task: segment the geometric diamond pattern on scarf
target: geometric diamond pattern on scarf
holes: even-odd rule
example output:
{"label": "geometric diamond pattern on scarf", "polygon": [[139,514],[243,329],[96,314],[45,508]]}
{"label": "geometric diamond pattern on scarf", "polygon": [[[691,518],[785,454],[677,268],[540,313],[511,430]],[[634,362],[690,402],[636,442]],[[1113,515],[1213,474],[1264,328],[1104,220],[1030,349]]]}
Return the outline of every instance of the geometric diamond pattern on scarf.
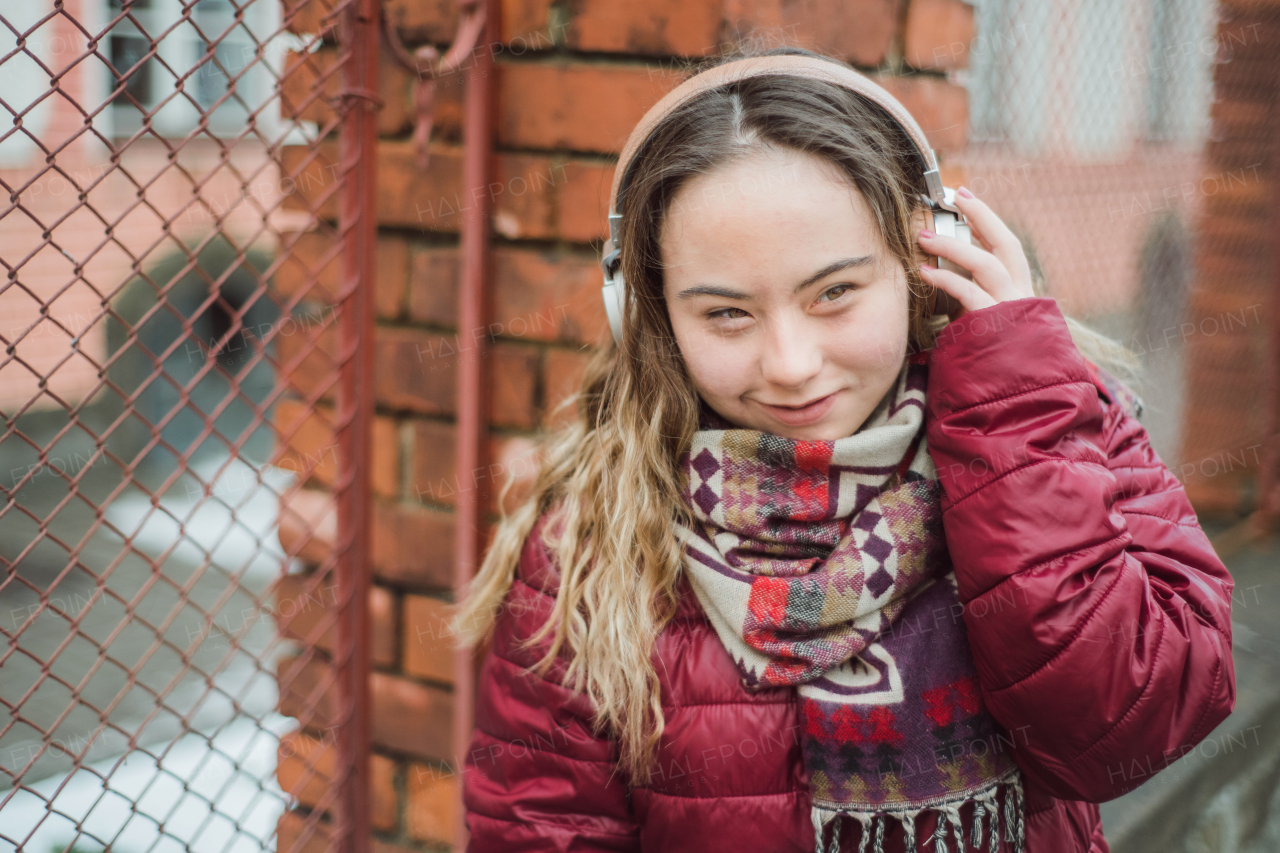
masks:
{"label": "geometric diamond pattern on scarf", "polygon": [[[801,752],[811,781],[812,815],[821,852],[827,827],[834,823],[832,846],[837,846],[840,816],[847,815],[862,824],[864,840],[891,819],[901,821],[914,849],[915,818],[923,810],[937,811],[939,831],[961,828],[960,804],[981,803],[971,814],[994,812],[999,791],[1012,809],[1021,792],[1017,770],[1007,754],[974,756],[956,752],[957,745],[986,740],[999,729],[981,705],[963,621],[954,616],[956,598],[941,520],[941,486],[927,447],[923,419],[927,379],[927,353],[908,357],[895,383],[858,432],[838,440],[796,440],[730,425],[704,405],[700,426],[678,463],[682,490],[691,524],[675,523],[691,584],[713,626],[737,666],[744,685],[794,685],[804,721]],[[924,603],[952,617],[917,633],[901,630],[903,613]],[[934,838],[937,851],[947,849],[946,838]]]}

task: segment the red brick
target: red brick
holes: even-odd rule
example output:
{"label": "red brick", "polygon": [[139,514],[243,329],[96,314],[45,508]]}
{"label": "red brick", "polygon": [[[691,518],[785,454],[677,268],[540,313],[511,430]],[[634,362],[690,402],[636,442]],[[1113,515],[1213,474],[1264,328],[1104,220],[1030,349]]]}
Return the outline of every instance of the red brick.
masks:
{"label": "red brick", "polygon": [[277,679],[279,694],[278,708],[282,714],[297,718],[303,727],[321,731],[326,730],[337,724],[338,720],[333,704],[334,693],[332,673],[326,659],[314,653],[306,653],[296,656],[281,656],[277,666]]}
{"label": "red brick", "polygon": [[1238,47],[1233,51],[1230,62],[1219,62],[1213,66],[1215,98],[1234,101],[1267,102],[1274,96],[1278,82],[1274,70],[1273,58],[1240,51]]}
{"label": "red brick", "polygon": [[1220,215],[1206,217],[1201,220],[1197,237],[1202,251],[1223,253],[1240,256],[1252,255],[1257,256],[1266,256],[1270,228],[1264,220],[1255,220],[1249,217],[1229,217]]}
{"label": "red brick", "polygon": [[399,445],[399,430],[395,421],[390,418],[375,416],[372,425],[371,468],[370,475],[372,488],[375,494],[388,498],[395,498],[399,496],[399,466],[400,462]]}
{"label": "red brick", "polygon": [[[284,575],[277,581],[273,594],[278,626],[282,635],[310,643],[321,650],[331,654],[336,628],[333,623],[336,618],[337,590],[336,577],[321,578],[318,586],[311,586],[304,575]],[[384,587],[373,586],[370,593],[369,604],[372,631],[371,638],[371,659],[375,666],[390,667],[395,665],[397,640],[395,602],[394,594]]]}
{"label": "red brick", "polygon": [[279,513],[279,537],[282,549],[286,555],[314,565],[322,563],[328,556],[332,549],[336,533],[336,511],[332,495],[326,492],[300,488],[288,490],[281,499]]}
{"label": "red brick", "polygon": [[[1197,369],[1217,370],[1235,374],[1246,381],[1250,373],[1261,373],[1261,364],[1265,361],[1266,339],[1266,328],[1257,328],[1258,334],[1251,334],[1249,330],[1226,331],[1224,318],[1219,315],[1206,318],[1190,317],[1187,322],[1194,327],[1187,336],[1187,345],[1193,349],[1189,356]],[[1175,340],[1180,339],[1183,330],[1178,328]],[[1250,370],[1249,365],[1258,365],[1257,370]]]}
{"label": "red brick", "polygon": [[947,70],[967,67],[970,45],[974,38],[974,8],[971,4],[957,0],[910,0],[903,36],[904,54],[907,63],[917,68]]}
{"label": "red brick", "polygon": [[281,813],[277,826],[276,849],[284,853],[329,853],[333,849],[331,836],[332,826],[328,821],[321,820],[319,815],[307,815],[291,809]]}
{"label": "red brick", "polygon": [[274,408],[273,425],[278,436],[276,450],[271,464],[297,475],[301,481],[331,486],[337,473],[338,450],[333,431],[333,411],[325,408],[313,408],[296,400],[283,400]]}
{"label": "red brick", "polygon": [[1267,133],[1269,112],[1267,104],[1251,101],[1215,100],[1210,103],[1210,114],[1212,121],[1212,136],[1219,138],[1230,136],[1241,138],[1252,138]]}
{"label": "red brick", "polygon": [[495,232],[509,239],[528,239],[553,237],[556,233],[554,215],[559,195],[563,194],[567,178],[561,158],[530,155],[507,154],[497,157],[497,179],[490,184],[489,192],[493,202],[493,225]]}
{"label": "red brick", "polygon": [[427,170],[423,172],[417,165],[415,151],[410,143],[384,142],[379,145],[379,182],[378,219],[381,224],[445,232],[460,232],[463,214],[487,194],[490,198],[495,231],[509,238],[549,238],[554,236],[554,191],[563,181],[561,167],[549,157],[517,154],[501,154],[496,159],[496,173],[488,187],[463,188],[461,179],[462,151],[460,147],[433,144]]}
{"label": "red brick", "polygon": [[719,39],[720,7],[715,3],[680,0],[649,0],[643,3],[629,3],[612,0],[579,0],[574,6],[574,12],[566,36],[567,45],[579,50],[658,56],[694,56],[706,54],[714,49]]}
{"label": "red brick", "polygon": [[372,698],[372,739],[375,746],[425,759],[448,759],[453,752],[452,737],[453,697],[446,691],[404,678],[373,671],[370,678]]}
{"label": "red brick", "polygon": [[[1187,322],[1199,323],[1209,317],[1217,318],[1220,325],[1238,331],[1268,322],[1267,306],[1264,300],[1247,293],[1222,293],[1193,288],[1188,298]],[[1210,323],[1206,326],[1206,331],[1212,330],[1214,324]]]}
{"label": "red brick", "polygon": [[321,333],[313,332],[308,334],[278,335],[275,340],[277,347],[276,355],[283,380],[287,381],[291,390],[304,398],[332,402],[336,395],[338,377],[336,365],[338,337],[337,328],[328,328]]}
{"label": "red brick", "polygon": [[301,211],[310,216],[336,221],[340,192],[333,186],[337,176],[336,142],[324,142],[313,147],[309,145],[291,145],[282,147],[280,158],[280,182],[284,194],[281,207],[287,211]]}
{"label": "red brick", "polygon": [[301,299],[331,305],[337,302],[340,284],[341,246],[330,229],[301,232],[291,247],[282,249],[282,261],[272,280],[274,291],[281,300],[301,295]]}
{"label": "red brick", "polygon": [[453,845],[457,814],[461,798],[457,776],[429,765],[414,762],[408,766],[406,776],[408,799],[406,813],[407,831],[415,840]]}
{"label": "red brick", "polygon": [[[453,517],[451,513],[439,512],[407,504],[392,504],[376,501],[373,508],[372,558],[377,580],[391,585],[419,589],[447,589],[453,585]],[[321,564],[331,555],[336,531],[336,512],[332,496],[327,493],[303,489],[293,489],[285,494],[281,502],[279,535],[283,552],[313,565]]]}
{"label": "red brick", "polygon": [[589,351],[576,351],[552,349],[546,353],[543,382],[545,399],[544,412],[544,427],[552,429],[577,419],[576,407],[570,407],[557,418],[553,416],[557,405],[579,390],[586,366],[592,355]]}
{"label": "red brick", "polygon": [[1244,139],[1229,137],[1222,139],[1210,138],[1205,145],[1206,170],[1210,172],[1248,169],[1257,164],[1267,162],[1274,147],[1273,143],[1265,139]]}
{"label": "red brick", "polygon": [[551,12],[552,0],[501,0],[501,16],[502,38],[510,53],[549,49],[556,44],[563,43],[563,25],[553,28],[551,24]]}
{"label": "red brick", "polygon": [[[541,341],[600,342],[607,331],[607,321],[600,297],[601,271],[596,257],[520,248],[498,247],[492,251],[494,262],[493,310],[490,329],[495,336]],[[415,321],[455,328],[457,321],[457,250],[452,247],[424,247],[413,252],[408,318]]]}
{"label": "red brick", "polygon": [[1270,260],[1268,253],[1232,251],[1231,245],[1207,245],[1202,238],[1196,252],[1196,276],[1193,291],[1200,290],[1226,294],[1265,294],[1270,275]]}
{"label": "red brick", "polygon": [[870,67],[879,66],[885,59],[897,33],[900,14],[900,0],[725,0],[722,37],[727,39],[739,34],[763,43],[763,47],[773,46],[780,41],[839,56],[858,66]]}
{"label": "red brick", "polygon": [[492,346],[489,370],[489,407],[492,425],[531,429],[536,425],[535,388],[540,350],[534,347],[500,343]]}
{"label": "red brick", "polygon": [[427,246],[414,248],[411,252],[409,282],[408,315],[411,321],[429,323],[441,326],[456,327],[458,314],[457,300],[459,281],[459,262],[458,249],[453,246]]}
{"label": "red brick", "polygon": [[518,148],[560,149],[619,154],[631,131],[648,109],[680,81],[675,75],[639,67],[586,65],[558,63],[499,64],[498,144]]}
{"label": "red brick", "polygon": [[[477,344],[460,336],[426,333],[415,330],[382,328],[377,331],[375,339],[375,359],[379,369],[375,382],[377,399],[383,405],[430,415],[453,414],[456,405],[455,378],[460,348],[474,348]],[[489,402],[492,424],[528,429],[535,423],[534,397],[538,350],[525,345],[499,342],[486,348]]]}
{"label": "red brick", "polygon": [[455,337],[398,328],[378,328],[375,334],[375,362],[376,366],[375,391],[379,404],[428,414],[452,413],[455,403],[454,372],[457,348],[461,345]]}
{"label": "red brick", "polygon": [[[455,0],[387,0],[385,8],[388,19],[396,24],[401,36],[407,43],[429,42],[449,44],[454,41],[458,25],[458,9]],[[547,30],[551,0],[501,0],[500,24],[502,29],[502,41],[509,44],[513,39],[523,39],[529,48],[552,47],[551,35]],[[491,47],[499,56],[503,51]]]}
{"label": "red brick", "polygon": [[[284,736],[278,746],[277,780],[284,791],[298,798],[300,803],[314,809],[325,796],[331,783],[335,779],[336,749],[333,732],[318,733],[298,730]],[[369,765],[371,822],[376,829],[392,832],[398,827],[397,798],[394,783],[395,764],[391,759],[374,753],[370,758]]]}
{"label": "red brick", "polygon": [[594,163],[583,161],[568,161],[563,168],[565,178],[563,188],[558,198],[559,208],[559,235],[566,240],[583,243],[606,239],[609,235],[607,215],[615,165]]}
{"label": "red brick", "polygon": [[491,436],[482,451],[482,470],[460,481],[456,469],[456,430],[452,424],[424,420],[414,422],[408,493],[419,501],[455,507],[461,491],[475,490],[484,512],[498,512],[497,502],[508,478],[517,480],[508,496],[508,501],[518,501],[536,472],[531,456],[530,440],[520,437]]}
{"label": "red brick", "polygon": [[[1205,233],[1212,236],[1231,239],[1248,243],[1255,243],[1265,238],[1268,219],[1265,203],[1258,204],[1264,197],[1254,189],[1247,194],[1240,192],[1219,202],[1213,194],[1206,199],[1205,216],[1202,225]],[[1241,172],[1235,171],[1232,180],[1238,179]],[[1258,182],[1255,186],[1267,187],[1264,183]],[[1219,180],[1224,180],[1224,175],[1214,176]],[[1208,175],[1204,180],[1213,180]]]}
{"label": "red brick", "polygon": [[[1204,391],[1209,382],[1198,382],[1190,389],[1195,397],[1184,404],[1185,421],[1181,446],[1178,455],[1179,459],[1188,462],[1209,458],[1229,448],[1235,451],[1255,445],[1261,439],[1261,430],[1253,430],[1229,405],[1210,408],[1202,404],[1214,401]],[[1211,380],[1221,373],[1210,373]],[[1247,388],[1235,393],[1249,393]]]}
{"label": "red brick", "polygon": [[903,104],[923,130],[930,145],[940,151],[959,151],[967,146],[968,103],[966,90],[961,86],[933,77],[895,77],[873,74],[873,79]]}
{"label": "red brick", "polygon": [[1204,174],[1196,183],[1197,191],[1205,197],[1202,214],[1206,219],[1220,217],[1262,218],[1268,216],[1267,206],[1270,201],[1268,181],[1260,168],[1250,167],[1225,173]]}
{"label": "red brick", "polygon": [[1223,481],[1194,479],[1184,484],[1187,497],[1200,519],[1214,518],[1222,520],[1238,520],[1243,511],[1243,497],[1237,484]]}
{"label": "red brick", "polygon": [[460,489],[456,477],[455,464],[456,433],[454,424],[429,420],[415,420],[410,426],[412,433],[412,441],[408,472],[410,480],[407,486],[407,494],[420,502],[442,504],[448,506],[456,506],[456,494]]}
{"label": "red brick", "polygon": [[[278,402],[273,414],[273,423],[277,433],[277,445],[273,465],[296,474],[312,483],[331,487],[337,474],[338,444],[333,431],[335,416],[331,408],[322,406],[314,407],[297,400],[286,399]],[[388,497],[396,497],[398,493],[398,458],[395,422],[389,418],[375,417],[372,424],[372,438],[370,476],[375,493]]]}
{"label": "red brick", "polygon": [[454,650],[452,644],[455,636],[449,632],[449,604],[439,599],[408,594],[405,598],[404,620],[402,640],[405,651],[403,669],[406,674],[452,685],[454,677]]}
{"label": "red brick", "polygon": [[454,533],[453,514],[405,504],[387,504],[375,502],[372,550],[376,577],[384,583],[412,589],[450,589],[453,585]]}
{"label": "red brick", "polygon": [[602,273],[597,257],[514,249],[499,249],[494,252],[495,275],[494,290],[494,322],[502,327],[494,330],[499,336],[518,337],[532,340],[583,343],[601,343],[608,332],[607,318],[601,297]]}
{"label": "red brick", "polygon": [[395,319],[400,317],[404,308],[409,272],[409,245],[403,238],[379,236],[376,245],[375,299],[378,318]]}

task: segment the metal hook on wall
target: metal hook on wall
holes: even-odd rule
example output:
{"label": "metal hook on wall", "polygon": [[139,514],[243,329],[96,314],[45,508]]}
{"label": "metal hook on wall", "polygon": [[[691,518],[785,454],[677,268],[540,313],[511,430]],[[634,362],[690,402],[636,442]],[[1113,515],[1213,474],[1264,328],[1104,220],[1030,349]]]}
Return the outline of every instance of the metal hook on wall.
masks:
{"label": "metal hook on wall", "polygon": [[485,4],[479,0],[459,0],[458,5],[461,15],[454,40],[444,56],[432,45],[423,45],[410,53],[401,40],[395,26],[391,24],[384,9],[381,13],[381,32],[391,54],[402,67],[415,73],[414,96],[416,118],[412,139],[415,145],[418,168],[426,170],[429,160],[428,145],[432,129],[436,77],[461,69],[467,55],[472,53],[481,34],[485,28],[486,17]]}

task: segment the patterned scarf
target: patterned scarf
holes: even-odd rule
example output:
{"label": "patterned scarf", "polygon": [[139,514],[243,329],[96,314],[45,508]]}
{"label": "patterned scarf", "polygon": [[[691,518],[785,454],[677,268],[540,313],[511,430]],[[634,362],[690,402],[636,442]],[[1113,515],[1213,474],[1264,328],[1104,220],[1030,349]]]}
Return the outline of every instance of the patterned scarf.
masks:
{"label": "patterned scarf", "polygon": [[934,851],[964,850],[960,806],[972,802],[971,844],[978,849],[998,849],[1003,809],[1004,837],[1020,853],[1024,844],[1021,778],[1008,752],[1014,741],[989,717],[981,700],[941,523],[941,489],[923,432],[927,353],[909,357],[895,385],[856,434],[837,440],[794,440],[759,431],[735,428],[706,406],[690,450],[680,458],[686,498],[697,529],[677,525],[692,586],[717,633],[738,666],[745,685],[796,685],[802,718],[802,753],[810,780],[817,851],[823,853],[826,827],[833,825],[829,850],[839,850],[840,814],[860,822],[863,851],[872,837],[875,853],[881,853],[887,820],[902,822],[909,851],[915,851],[916,816],[931,809],[937,813]]}

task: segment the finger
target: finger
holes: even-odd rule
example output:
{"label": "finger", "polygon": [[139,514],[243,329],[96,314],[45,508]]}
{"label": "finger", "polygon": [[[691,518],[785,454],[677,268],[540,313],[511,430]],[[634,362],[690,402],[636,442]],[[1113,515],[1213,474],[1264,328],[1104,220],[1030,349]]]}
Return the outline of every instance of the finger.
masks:
{"label": "finger", "polygon": [[930,238],[921,233],[920,240],[929,253],[949,260],[970,273],[973,279],[997,301],[1016,298],[1021,294],[1014,285],[1009,271],[997,257],[975,245],[956,238],[935,235]]}
{"label": "finger", "polygon": [[1024,275],[1029,278],[1030,272],[1024,249],[1017,237],[1002,220],[985,202],[975,197],[966,197],[958,192],[954,195],[954,202],[968,220],[972,232],[976,232],[987,246],[988,250],[1000,260],[1015,278]]}
{"label": "finger", "polygon": [[942,270],[931,267],[921,267],[920,271],[926,282],[939,288],[955,298],[967,312],[974,311],[997,304],[997,300],[976,283],[948,270]]}

